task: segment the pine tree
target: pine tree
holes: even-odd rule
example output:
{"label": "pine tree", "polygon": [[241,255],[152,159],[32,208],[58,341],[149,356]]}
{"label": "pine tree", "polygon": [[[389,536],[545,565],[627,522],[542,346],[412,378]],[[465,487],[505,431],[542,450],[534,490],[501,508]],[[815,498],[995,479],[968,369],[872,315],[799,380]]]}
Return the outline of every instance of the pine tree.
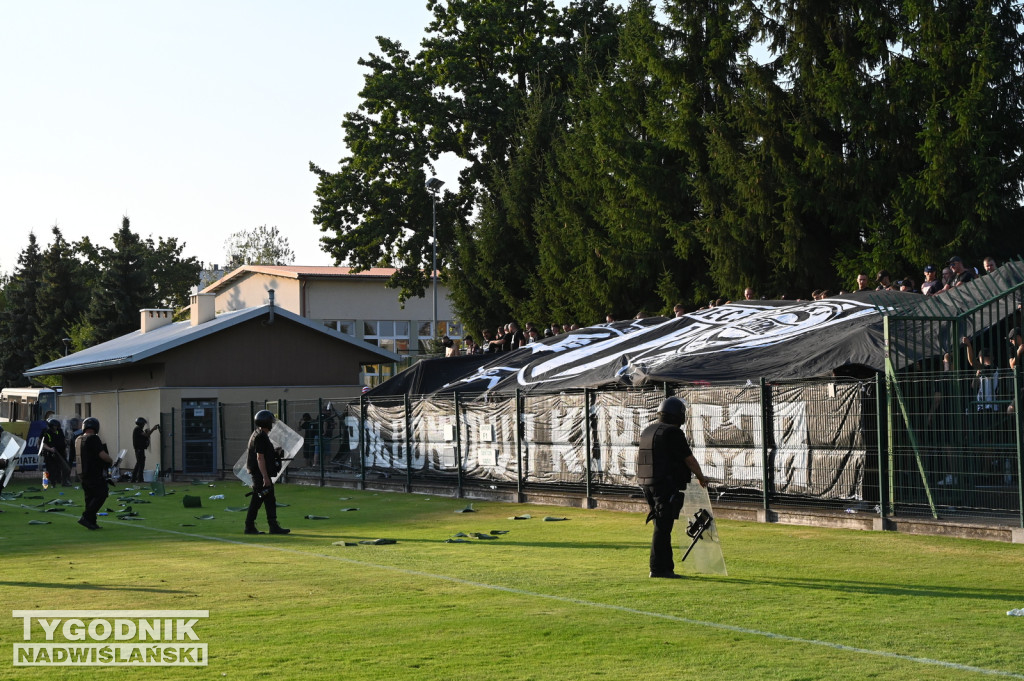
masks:
{"label": "pine tree", "polygon": [[42,256],[34,233],[30,232],[28,245],[19,255],[15,270],[4,288],[6,307],[0,314],[0,336],[4,341],[0,346],[0,378],[4,386],[17,387],[30,385],[23,373],[36,366],[32,349],[36,334],[37,297],[42,276]]}
{"label": "pine tree", "polygon": [[59,227],[53,226],[53,241],[41,257],[41,277],[37,297],[37,307],[35,315],[37,331],[32,347],[35,365],[39,365],[60,357],[68,350],[62,340],[70,337],[72,328],[86,310],[89,299],[89,291],[84,285],[83,267],[72,247],[64,238]]}

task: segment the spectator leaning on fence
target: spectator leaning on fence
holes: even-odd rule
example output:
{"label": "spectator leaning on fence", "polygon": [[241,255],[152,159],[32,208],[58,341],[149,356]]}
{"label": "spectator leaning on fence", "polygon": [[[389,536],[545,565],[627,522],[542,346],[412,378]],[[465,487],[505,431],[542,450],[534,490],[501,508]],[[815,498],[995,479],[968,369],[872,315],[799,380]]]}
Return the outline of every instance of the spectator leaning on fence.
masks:
{"label": "spectator leaning on fence", "polygon": [[992,365],[992,357],[990,352],[983,348],[976,353],[970,338],[965,336],[961,340],[961,344],[966,348],[968,364],[977,371],[971,387],[976,389],[976,410],[980,412],[985,411],[995,412],[999,410],[999,405],[997,401],[999,386],[999,370]]}
{"label": "spectator leaning on fence", "polygon": [[939,292],[943,286],[938,276],[938,271],[935,265],[930,264],[925,266],[923,271],[925,279],[921,286],[921,293],[925,295],[933,295]]}

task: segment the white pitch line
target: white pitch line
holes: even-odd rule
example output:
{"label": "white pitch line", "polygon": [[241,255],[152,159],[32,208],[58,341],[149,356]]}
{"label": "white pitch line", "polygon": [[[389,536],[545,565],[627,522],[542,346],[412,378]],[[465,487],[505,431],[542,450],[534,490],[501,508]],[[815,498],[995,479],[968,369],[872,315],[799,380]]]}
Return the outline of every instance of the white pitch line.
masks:
{"label": "white pitch line", "polygon": [[[648,617],[793,643],[817,646],[847,652],[940,667],[954,670],[1008,678],[1024,679],[1024,674],[1002,670],[991,669],[940,660],[856,647],[822,640],[808,639],[727,624],[691,619],[668,614],[642,610],[621,606],[473,581],[447,575],[442,575],[392,566],[376,564],[333,555],[253,542],[152,527],[129,522],[106,519],[106,524],[137,528],[162,533],[275,551],[307,557],[317,557],[344,563],[444,581],[462,585],[606,610]],[[73,515],[55,514],[59,517],[69,518]]]}

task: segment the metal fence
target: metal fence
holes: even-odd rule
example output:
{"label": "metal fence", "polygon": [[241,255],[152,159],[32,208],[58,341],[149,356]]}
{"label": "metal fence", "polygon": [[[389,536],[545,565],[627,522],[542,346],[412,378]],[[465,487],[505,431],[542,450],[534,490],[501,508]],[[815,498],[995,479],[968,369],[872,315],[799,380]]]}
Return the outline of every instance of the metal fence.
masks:
{"label": "metal fence", "polygon": [[[217,464],[207,473],[226,478],[246,447],[255,411],[271,406],[285,423],[305,437],[305,446],[288,471],[289,481],[366,486],[381,482],[409,491],[445,488],[458,497],[480,490],[502,490],[519,498],[548,491],[595,498],[636,494],[635,461],[640,434],[666,395],[677,395],[687,402],[686,434],[719,499],[745,501],[765,509],[854,510],[883,516],[988,519],[1022,525],[1020,386],[1018,375],[1000,370],[1000,390],[993,405],[978,401],[976,372],[909,372],[894,379],[813,381],[722,386],[656,386],[643,389],[566,391],[553,394],[497,394],[338,399],[218,405]],[[162,470],[186,476],[198,474],[183,468],[172,413],[164,415]]]}

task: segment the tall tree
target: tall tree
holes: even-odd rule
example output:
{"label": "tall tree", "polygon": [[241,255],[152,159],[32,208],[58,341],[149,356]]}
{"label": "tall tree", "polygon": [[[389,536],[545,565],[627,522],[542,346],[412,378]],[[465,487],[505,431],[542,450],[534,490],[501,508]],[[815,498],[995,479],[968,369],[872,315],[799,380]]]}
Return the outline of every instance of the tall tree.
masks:
{"label": "tall tree", "polygon": [[229,271],[244,265],[287,265],[294,262],[294,253],[291,249],[288,239],[282,235],[276,226],[262,225],[251,230],[242,230],[231,234],[225,242],[227,262],[225,267]]}
{"label": "tall tree", "polygon": [[[445,191],[438,207],[438,255],[451,287],[475,285],[461,274],[470,263],[451,261],[452,254],[477,251],[475,246],[464,241],[475,238],[474,215],[480,213],[497,178],[506,177],[532,92],[555,96],[566,93],[585,37],[594,50],[609,50],[607,35],[614,35],[616,13],[605,0],[580,0],[559,11],[551,0],[516,0],[508,3],[485,0],[429,1],[427,6],[434,14],[421,50],[413,57],[396,42],[378,37],[382,53],[358,62],[369,69],[358,110],[345,115],[343,126],[351,155],[342,160],[339,172],[331,173],[310,164],[319,177],[314,219],[327,234],[321,241],[336,260],[362,268],[388,264],[399,269],[389,285],[402,288],[400,298],[423,294],[430,275],[432,202],[423,185],[438,158],[451,153],[466,162],[455,191]],[[504,317],[509,312],[500,295],[479,304],[497,306],[493,313]],[[482,293],[466,291],[465,300]]]}
{"label": "tall tree", "polygon": [[19,255],[15,270],[4,288],[6,307],[0,314],[0,338],[5,339],[0,345],[0,378],[5,386],[17,387],[30,385],[23,373],[35,365],[32,348],[36,332],[37,296],[42,276],[42,256],[34,233],[30,232],[28,245]]}
{"label": "tall tree", "polygon": [[886,239],[873,235],[869,242],[879,261],[893,249],[918,262],[944,262],[952,253],[979,260],[986,254],[1018,255],[1024,144],[1024,73],[1020,70],[1024,55],[1024,12],[1020,3],[1001,0],[953,0],[939,4],[908,0],[899,3],[903,18],[899,51],[887,72],[892,100],[889,106],[902,113],[903,155],[897,158],[901,172],[892,190],[894,232]]}
{"label": "tall tree", "polygon": [[124,216],[121,227],[112,237],[112,248],[97,247],[85,239],[78,246],[87,259],[86,270],[88,276],[92,276],[92,302],[80,324],[70,333],[77,345],[86,346],[112,339],[138,329],[140,309],[158,307],[183,307],[187,304],[190,288],[197,285],[201,265],[195,257],[181,259],[184,244],[178,245],[176,238],[160,239],[155,243],[151,238],[143,239],[131,230],[129,218]]}
{"label": "tall tree", "polygon": [[85,279],[82,262],[77,258],[74,248],[65,240],[59,227],[55,225],[52,229],[53,241],[42,255],[40,284],[37,295],[36,323],[38,331],[34,339],[32,347],[35,365],[42,364],[57,358],[73,348],[65,346],[63,339],[70,338],[71,330],[85,311],[89,300],[89,290],[85,285]]}

